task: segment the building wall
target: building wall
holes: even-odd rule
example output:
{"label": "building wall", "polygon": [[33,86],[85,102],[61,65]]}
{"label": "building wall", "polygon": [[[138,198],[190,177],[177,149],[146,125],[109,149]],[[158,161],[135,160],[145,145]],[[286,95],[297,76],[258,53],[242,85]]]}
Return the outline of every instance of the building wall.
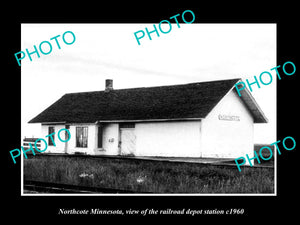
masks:
{"label": "building wall", "polygon": [[[151,156],[186,157],[200,157],[200,142],[199,137],[200,133],[200,121],[182,121],[180,122],[162,122],[140,123],[136,123],[134,130],[136,137],[136,149],[135,156]],[[65,144],[67,144],[67,153],[72,154],[78,152],[95,155],[119,155],[120,151],[118,146],[120,138],[119,125],[118,123],[113,123],[109,124],[105,124],[103,128],[103,148],[97,148],[97,131],[98,133],[97,125],[93,124],[70,124],[69,130],[71,134],[71,138],[68,142],[64,143],[58,140],[57,133],[60,129],[65,128],[65,125],[42,125],[42,133],[44,137],[48,134],[48,127],[53,126],[55,129],[55,140],[56,146],[48,146],[46,153],[65,153]],[[83,126],[88,127],[88,148],[76,147],[76,127]],[[64,138],[63,131],[62,134],[62,138]],[[47,138],[44,139],[48,142]]]}
{"label": "building wall", "polygon": [[[71,134],[71,139],[67,142],[62,142],[58,139],[57,134],[60,129],[65,128],[65,125],[42,125],[42,137],[48,142],[48,138],[44,137],[48,135],[48,127],[54,127],[55,133],[54,137],[56,146],[49,146],[45,152],[46,153],[64,153],[73,154],[76,152],[78,152],[95,155],[118,155],[118,123],[112,123],[110,124],[105,124],[103,128],[103,148],[98,148],[97,144],[98,142],[98,126],[94,124],[70,124],[69,130]],[[88,140],[87,147],[76,147],[76,127],[88,127]],[[64,130],[60,135],[63,140],[65,139]],[[43,142],[42,143],[41,149],[44,149]],[[67,148],[67,152],[65,152],[66,146]]]}
{"label": "building wall", "polygon": [[[56,146],[48,146],[47,151],[46,149],[45,153],[66,153],[71,154],[77,152],[85,153],[90,154],[95,154],[96,140],[96,125],[94,124],[70,124],[69,131],[71,135],[70,141],[66,142],[61,142],[58,138],[58,131],[63,128],[65,128],[65,125],[42,125],[42,133],[43,137],[47,142],[48,144],[48,138],[44,137],[48,135],[48,127],[54,127],[55,131],[55,142]],[[76,127],[88,127],[88,140],[87,147],[76,147]],[[65,131],[60,132],[61,139],[65,139],[64,133]]]}
{"label": "building wall", "polygon": [[[65,143],[59,140],[57,135],[59,130],[66,127],[63,125],[42,125],[41,130],[42,128],[42,137],[39,137],[45,139],[48,145],[47,150],[44,152],[47,153],[64,153]],[[48,127],[54,127],[54,129],[55,135],[53,135],[55,146],[49,146],[48,139],[48,137],[46,137],[48,134]],[[60,131],[61,139],[65,140],[64,139],[65,137],[64,135],[64,131],[62,131],[61,133]],[[45,147],[43,142],[41,141],[41,149],[42,151]]]}
{"label": "building wall", "polygon": [[[136,147],[135,156],[154,156],[177,157],[200,157],[200,142],[199,138],[200,132],[200,121],[177,121],[175,122],[157,122],[135,123],[134,133],[136,137]],[[105,124],[103,128],[103,149],[95,151],[95,154],[112,155],[119,155],[121,151],[118,146],[120,139],[119,123],[113,123],[111,124]]]}
{"label": "building wall", "polygon": [[200,134],[200,121],[180,121],[178,122],[163,122],[141,123],[137,123],[135,127],[136,137],[137,137],[136,142],[136,156],[156,156],[179,157],[200,157],[200,142],[199,138]]}
{"label": "building wall", "polygon": [[[242,101],[235,92],[230,91],[208,115],[205,119],[202,120],[201,127],[201,134],[200,138],[201,142],[201,157],[209,157],[232,158],[240,157],[246,154],[253,157],[253,118]],[[225,120],[219,119],[219,114],[221,118],[226,118],[226,116],[238,116],[239,121],[236,121],[237,117],[233,118],[233,120]]]}

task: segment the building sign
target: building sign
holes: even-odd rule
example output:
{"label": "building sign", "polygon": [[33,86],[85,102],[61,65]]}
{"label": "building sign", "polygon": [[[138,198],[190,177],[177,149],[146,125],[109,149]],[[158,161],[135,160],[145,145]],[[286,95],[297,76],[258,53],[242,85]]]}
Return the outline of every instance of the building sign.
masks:
{"label": "building sign", "polygon": [[223,115],[219,114],[219,117],[218,115],[219,120],[223,120],[234,121],[240,121],[240,117],[238,116],[227,115]]}

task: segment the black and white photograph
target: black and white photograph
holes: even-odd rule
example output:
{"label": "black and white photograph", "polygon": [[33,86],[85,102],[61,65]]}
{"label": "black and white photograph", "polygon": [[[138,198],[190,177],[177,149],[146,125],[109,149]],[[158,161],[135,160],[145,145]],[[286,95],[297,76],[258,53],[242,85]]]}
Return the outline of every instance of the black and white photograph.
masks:
{"label": "black and white photograph", "polygon": [[290,2],[267,4],[248,2],[199,3],[191,5],[144,2],[121,2],[110,7],[108,2],[84,2],[38,3],[27,2],[10,7],[4,6],[5,15],[3,21],[4,52],[2,89],[3,147],[2,155],[3,219],[12,222],[19,217],[26,223],[89,223],[113,223],[114,219],[147,222],[154,218],[172,224],[171,218],[186,223],[194,219],[198,223],[215,223],[215,218],[225,224],[246,221],[268,223],[284,218],[291,220],[298,215],[296,201],[298,191],[297,178],[298,165],[297,138],[297,69],[296,44],[297,32],[295,6]]}
{"label": "black and white photograph", "polygon": [[[160,27],[149,24],[22,24],[22,49],[29,49],[21,61],[22,84],[22,139],[28,159],[22,159],[23,181],[22,195],[75,193],[80,194],[184,194],[204,195],[224,194],[261,194],[276,195],[276,171],[274,146],[269,145],[276,141],[276,80],[266,74],[259,76],[263,71],[269,71],[275,78],[276,72],[269,69],[276,67],[276,24],[179,24],[166,22]],[[150,36],[152,40],[146,36],[137,42],[134,33],[140,30]],[[263,146],[271,146],[260,153],[266,160],[255,158]],[[51,54],[38,56],[38,51],[49,52],[52,48]],[[168,34],[160,32],[172,29]],[[234,160],[240,157],[244,162]],[[34,150],[35,143],[39,150]],[[38,50],[34,52],[34,44]]]}

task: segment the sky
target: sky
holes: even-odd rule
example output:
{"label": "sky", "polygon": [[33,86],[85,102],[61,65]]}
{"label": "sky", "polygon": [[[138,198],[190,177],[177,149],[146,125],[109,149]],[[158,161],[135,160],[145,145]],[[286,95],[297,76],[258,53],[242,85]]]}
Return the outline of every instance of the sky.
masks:
{"label": "sky", "polygon": [[[41,42],[48,41],[52,44],[52,52],[47,55],[40,54],[40,58],[35,54],[31,55],[32,61],[26,56],[21,63],[21,137],[41,137],[41,124],[28,124],[29,121],[56,101],[66,93],[93,91],[100,91],[105,89],[105,79],[113,79],[113,89],[158,86],[237,78],[247,79],[254,82],[254,76],[258,77],[264,71],[268,71],[276,78],[275,72],[269,70],[276,66],[276,24],[204,24],[198,23],[186,24],[182,22],[179,29],[176,24],[172,22],[172,30],[166,34],[160,33],[159,38],[155,33],[151,33],[152,41],[146,36],[140,40],[141,46],[137,43],[134,33],[147,27],[150,32],[153,28],[153,24],[51,24],[21,24],[21,51],[34,51],[34,45],[38,48]],[[268,124],[254,124],[254,143],[270,144],[276,141],[276,79],[272,83],[259,89],[253,85],[253,96],[268,119]],[[62,35],[67,31],[72,31],[76,38],[74,44],[66,45],[62,39]],[[57,46],[54,40],[49,40],[57,35],[61,50]],[[72,41],[72,37],[69,33],[65,37],[67,42]],[[43,44],[43,50],[47,52],[47,44]]]}

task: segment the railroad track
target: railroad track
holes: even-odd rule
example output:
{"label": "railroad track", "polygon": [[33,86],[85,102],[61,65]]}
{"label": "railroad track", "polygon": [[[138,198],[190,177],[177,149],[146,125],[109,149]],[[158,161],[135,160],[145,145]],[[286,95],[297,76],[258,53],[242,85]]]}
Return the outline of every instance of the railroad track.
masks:
{"label": "railroad track", "polygon": [[24,180],[24,190],[31,191],[39,193],[78,193],[82,194],[87,193],[85,194],[106,193],[110,193],[114,194],[121,193],[138,193],[128,190],[115,189],[107,188],[94,187],[80,186],[66,184],[62,184],[46,182]]}

